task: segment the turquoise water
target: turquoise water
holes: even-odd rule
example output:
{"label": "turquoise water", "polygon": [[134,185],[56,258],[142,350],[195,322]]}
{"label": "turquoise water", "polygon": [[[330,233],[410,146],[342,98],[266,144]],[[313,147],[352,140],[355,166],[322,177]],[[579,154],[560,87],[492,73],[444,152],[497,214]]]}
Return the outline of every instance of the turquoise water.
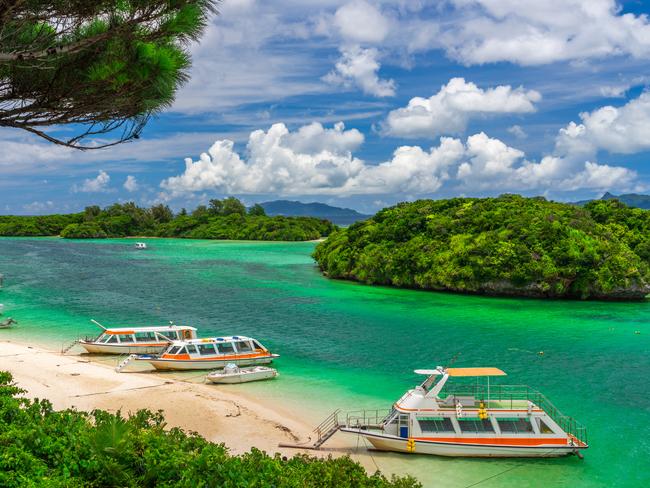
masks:
{"label": "turquoise water", "polygon": [[455,366],[498,366],[510,374],[505,383],[527,384],[542,391],[563,412],[587,426],[591,446],[582,461],[575,457],[537,460],[474,460],[377,453],[374,458],[381,469],[416,474],[427,486],[460,487],[474,485],[484,487],[559,486],[643,486],[650,483],[650,303],[608,303],[486,298],[372,287],[323,279],[310,257],[314,243],[225,242],[163,239],[149,240],[149,251],[135,251],[132,240],[68,241],[57,239],[0,238],[0,272],[5,274],[5,286],[0,292],[7,313],[20,321],[19,329],[0,331],[1,338],[45,343],[58,348],[81,335],[98,333],[90,318],[112,325],[164,323],[170,319],[198,327],[202,335],[249,334],[283,356],[277,363],[281,376],[277,381],[247,385],[248,395],[300,406],[302,414],[315,422],[334,409],[384,408],[420,380],[411,370],[445,364],[458,354]]}

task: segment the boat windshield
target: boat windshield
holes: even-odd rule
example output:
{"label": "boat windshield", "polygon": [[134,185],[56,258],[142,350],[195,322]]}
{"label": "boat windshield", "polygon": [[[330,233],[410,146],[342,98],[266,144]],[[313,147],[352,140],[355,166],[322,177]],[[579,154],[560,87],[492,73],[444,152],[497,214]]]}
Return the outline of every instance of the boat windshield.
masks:
{"label": "boat windshield", "polygon": [[252,348],[249,342],[245,341],[240,341],[235,343],[238,352],[243,353],[251,352]]}
{"label": "boat windshield", "polygon": [[136,332],[135,335],[136,342],[156,342],[157,338],[155,332],[151,331],[147,331],[149,332]]}
{"label": "boat windshield", "polygon": [[174,355],[178,354],[181,349],[183,349],[183,347],[181,346],[172,346],[167,352],[167,354]]}

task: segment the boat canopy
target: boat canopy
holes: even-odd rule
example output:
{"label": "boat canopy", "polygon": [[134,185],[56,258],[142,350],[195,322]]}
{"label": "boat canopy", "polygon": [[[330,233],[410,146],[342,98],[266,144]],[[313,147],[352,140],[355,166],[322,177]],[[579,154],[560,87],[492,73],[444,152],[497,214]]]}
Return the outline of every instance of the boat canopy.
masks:
{"label": "boat canopy", "polygon": [[138,332],[160,332],[182,330],[190,330],[194,331],[198,330],[195,327],[178,325],[174,325],[170,326],[154,326],[142,327],[120,328],[105,328],[105,333],[112,334],[132,334]]}
{"label": "boat canopy", "polygon": [[426,369],[420,369],[413,371],[417,374],[428,375],[426,376],[447,374],[451,377],[466,377],[489,376],[505,376],[506,372],[494,367],[467,367],[469,368]]}

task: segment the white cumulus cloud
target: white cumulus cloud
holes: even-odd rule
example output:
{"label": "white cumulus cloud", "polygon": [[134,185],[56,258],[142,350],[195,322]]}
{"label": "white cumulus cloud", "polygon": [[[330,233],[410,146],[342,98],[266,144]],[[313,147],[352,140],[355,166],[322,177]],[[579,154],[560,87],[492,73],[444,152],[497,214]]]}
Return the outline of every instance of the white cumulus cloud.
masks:
{"label": "white cumulus cloud", "polygon": [[85,179],[80,186],[74,185],[72,190],[75,192],[82,192],[91,193],[104,192],[108,191],[108,185],[110,182],[110,177],[104,170],[100,170],[96,178],[89,179]]}
{"label": "white cumulus cloud", "polygon": [[394,96],[396,86],[394,80],[385,80],[379,78],[378,74],[381,64],[377,61],[378,55],[378,51],[374,48],[363,49],[357,45],[341,47],[341,57],[337,62],[334,69],[323,78],[328,83],[349,88],[355,87],[360,89],[366,94],[378,97],[387,97]]}
{"label": "white cumulus cloud", "polygon": [[447,84],[442,86],[438,92],[429,98],[416,97],[411,99],[406,107],[394,110],[389,113],[383,127],[384,132],[389,135],[412,138],[419,137],[431,137],[443,134],[457,134],[463,132],[471,118],[500,114],[527,113],[536,111],[534,104],[541,99],[541,95],[533,90],[525,90],[521,87],[513,89],[510,85],[502,85],[492,88],[483,89],[463,78],[452,78]]}
{"label": "white cumulus cloud", "polygon": [[134,192],[138,190],[139,186],[136,177],[132,175],[127,175],[127,177],[123,185],[124,188],[129,192]]}
{"label": "white cumulus cloud", "polygon": [[364,141],[362,135],[354,130],[346,130],[340,122],[330,129],[312,123],[291,133],[284,124],[277,123],[266,131],[258,130],[250,134],[245,157],[236,151],[231,140],[218,140],[198,160],[186,159],[184,173],[161,181],[161,199],[170,199],[208,191],[230,194],[331,195],[378,195],[383,194],[430,195],[445,186],[455,191],[502,191],[598,189],[628,189],[638,175],[628,168],[605,165],[560,154],[547,155],[538,162],[528,160],[523,152],[483,133],[473,135],[464,140],[441,136],[439,144],[427,150],[417,146],[402,146],[397,148],[390,159],[375,165],[364,162],[351,153]]}
{"label": "white cumulus cloud", "polygon": [[637,58],[650,58],[650,24],[647,15],[622,14],[617,0],[451,0],[457,10],[453,20],[445,23],[444,33],[439,38],[451,56],[466,64],[480,64],[503,61],[508,61],[523,65],[537,65],[560,61],[575,60],[621,55],[627,55]]}
{"label": "white cumulus cloud", "polygon": [[337,10],[334,16],[334,22],[341,35],[345,40],[353,42],[366,42],[377,43],[383,41],[389,30],[389,22],[375,6],[363,0],[355,0],[344,5]]}
{"label": "white cumulus cloud", "polygon": [[572,122],[562,129],[557,142],[560,149],[568,153],[581,154],[592,154],[601,149],[614,153],[629,154],[650,149],[650,92],[644,92],[637,98],[631,100],[621,107],[605,106],[590,112],[580,113],[582,123],[578,124]]}

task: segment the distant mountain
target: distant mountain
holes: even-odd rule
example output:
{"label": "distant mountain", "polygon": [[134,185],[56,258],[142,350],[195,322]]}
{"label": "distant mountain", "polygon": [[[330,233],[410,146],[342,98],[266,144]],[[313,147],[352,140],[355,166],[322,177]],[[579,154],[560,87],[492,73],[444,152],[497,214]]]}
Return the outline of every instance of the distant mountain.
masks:
{"label": "distant mountain", "polygon": [[268,215],[273,216],[277,215],[290,216],[307,216],[320,218],[329,220],[338,225],[349,225],[357,221],[366,219],[371,216],[362,214],[353,209],[336,207],[317,202],[308,203],[304,203],[296,201],[280,200],[265,202],[260,204],[264,209]]}
{"label": "distant mountain", "polygon": [[[625,194],[617,196],[607,192],[599,200],[607,200],[616,199],[620,201],[630,207],[645,209],[650,209],[650,195],[634,194]],[[584,205],[592,200],[585,200],[583,201],[575,202],[579,205]]]}

